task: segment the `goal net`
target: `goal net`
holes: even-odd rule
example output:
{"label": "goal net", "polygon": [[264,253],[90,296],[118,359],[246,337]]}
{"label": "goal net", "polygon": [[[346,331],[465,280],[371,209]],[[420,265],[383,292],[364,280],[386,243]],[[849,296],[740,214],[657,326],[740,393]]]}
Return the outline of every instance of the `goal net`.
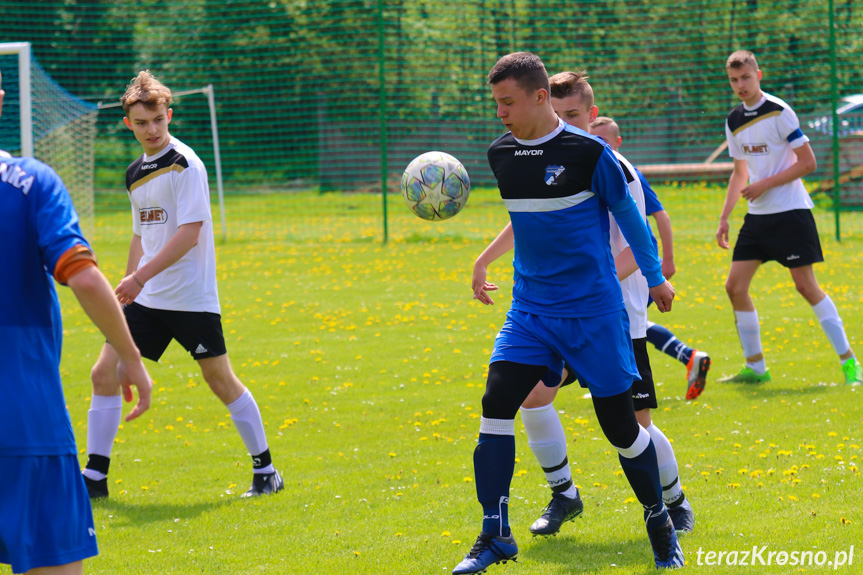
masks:
{"label": "goal net", "polygon": [[0,43],[0,71],[2,75],[2,87],[5,92],[2,117],[0,121],[0,147],[14,155],[33,156],[51,166],[61,177],[70,193],[83,225],[88,228],[94,214],[94,147],[98,107],[74,96],[53,80],[32,56],[29,42]]}

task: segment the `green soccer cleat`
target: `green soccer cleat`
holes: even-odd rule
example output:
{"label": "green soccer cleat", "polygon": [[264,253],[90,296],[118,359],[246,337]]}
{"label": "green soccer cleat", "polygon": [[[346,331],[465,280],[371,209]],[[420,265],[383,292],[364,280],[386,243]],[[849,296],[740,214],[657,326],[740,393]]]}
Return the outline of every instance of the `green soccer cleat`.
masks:
{"label": "green soccer cleat", "polygon": [[851,357],[842,364],[842,370],[844,374],[846,384],[852,386],[858,386],[863,384],[863,367],[856,357]]}
{"label": "green soccer cleat", "polygon": [[724,377],[717,380],[720,383],[740,383],[757,384],[769,382],[771,379],[770,373],[768,368],[763,374],[757,374],[754,370],[747,366],[745,366],[740,372],[735,375]]}

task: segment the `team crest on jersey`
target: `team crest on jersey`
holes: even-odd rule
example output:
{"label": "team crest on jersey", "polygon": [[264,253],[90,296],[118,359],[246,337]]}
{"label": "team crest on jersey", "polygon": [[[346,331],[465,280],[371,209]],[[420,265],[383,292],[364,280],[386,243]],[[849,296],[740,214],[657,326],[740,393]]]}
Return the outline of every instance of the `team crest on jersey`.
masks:
{"label": "team crest on jersey", "polygon": [[139,212],[141,225],[163,224],[167,222],[168,218],[168,214],[164,209],[156,207],[157,208],[142,208]]}
{"label": "team crest on jersey", "polygon": [[760,143],[756,144],[743,144],[742,147],[744,154],[752,156],[761,156],[769,154],[769,148],[768,144],[764,143]]}
{"label": "team crest on jersey", "polygon": [[565,171],[565,167],[558,165],[550,165],[546,167],[545,176],[545,184],[551,186],[555,186],[564,184],[566,180]]}

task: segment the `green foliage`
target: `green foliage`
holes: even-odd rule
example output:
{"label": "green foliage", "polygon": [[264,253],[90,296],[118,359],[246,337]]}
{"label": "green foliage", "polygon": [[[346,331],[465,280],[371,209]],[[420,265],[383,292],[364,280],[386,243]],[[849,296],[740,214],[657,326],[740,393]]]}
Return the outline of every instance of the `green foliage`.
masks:
{"label": "green foliage", "polygon": [[[117,4],[102,0],[0,0],[6,41],[31,41],[37,58],[60,84],[85,99],[114,101],[137,70],[148,67],[177,92],[213,83],[217,100],[226,187],[237,192],[290,187],[297,180],[314,180],[321,189],[379,190],[383,147],[388,146],[385,171],[395,177],[412,157],[430,149],[444,149],[462,158],[477,185],[493,183],[483,155],[488,142],[501,132],[486,86],[486,72],[500,56],[513,50],[532,50],[542,56],[550,73],[579,67],[589,71],[601,111],[623,121],[634,163],[701,162],[723,142],[723,116],[736,102],[725,80],[724,61],[730,51],[743,47],[755,51],[765,72],[764,88],[791,102],[804,124],[811,114],[829,109],[831,94],[827,3],[792,0],[673,0],[649,1],[477,0],[456,5],[436,0],[329,0],[317,3],[306,0],[137,0]],[[835,23],[839,96],[863,91],[860,66],[863,12],[850,1],[836,0]],[[180,138],[209,155],[209,119],[205,98],[193,95],[177,106],[176,129]],[[379,84],[379,66],[384,70],[385,85]],[[97,156],[97,164],[107,164],[111,158]]]}

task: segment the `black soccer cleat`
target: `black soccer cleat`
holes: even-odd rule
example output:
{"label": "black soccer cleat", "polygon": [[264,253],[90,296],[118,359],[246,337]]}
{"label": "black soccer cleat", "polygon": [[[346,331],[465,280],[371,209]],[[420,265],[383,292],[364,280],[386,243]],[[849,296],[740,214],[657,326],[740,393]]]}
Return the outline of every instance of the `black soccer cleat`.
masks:
{"label": "black soccer cleat", "polygon": [[241,495],[242,498],[253,497],[264,495],[268,495],[276,493],[284,488],[284,482],[278,471],[267,474],[253,474],[253,481],[251,486],[248,491]]}
{"label": "black soccer cleat", "polygon": [[579,494],[573,499],[557,494],[553,494],[552,498],[541,517],[534,522],[530,527],[530,532],[534,535],[542,535],[547,536],[557,534],[560,530],[563,523],[573,520],[583,512],[583,504]]}
{"label": "black soccer cleat", "polygon": [[105,498],[109,496],[107,481],[107,477],[100,480],[94,480],[82,474],[90,500]]}
{"label": "black soccer cleat", "polygon": [[682,503],[676,506],[667,505],[667,510],[675,529],[679,533],[692,533],[695,521],[693,510],[688,500],[684,499]]}

